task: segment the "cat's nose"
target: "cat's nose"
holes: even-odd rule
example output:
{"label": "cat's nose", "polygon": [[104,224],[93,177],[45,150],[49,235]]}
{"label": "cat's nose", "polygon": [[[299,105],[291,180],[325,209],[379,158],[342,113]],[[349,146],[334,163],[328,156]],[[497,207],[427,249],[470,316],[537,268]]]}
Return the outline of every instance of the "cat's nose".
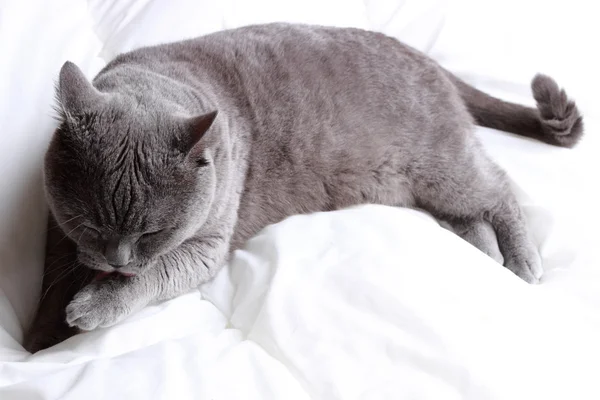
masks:
{"label": "cat's nose", "polygon": [[132,256],[131,245],[124,240],[120,238],[111,238],[107,243],[105,247],[104,255],[106,260],[109,265],[116,269],[120,268],[127,265],[131,262]]}

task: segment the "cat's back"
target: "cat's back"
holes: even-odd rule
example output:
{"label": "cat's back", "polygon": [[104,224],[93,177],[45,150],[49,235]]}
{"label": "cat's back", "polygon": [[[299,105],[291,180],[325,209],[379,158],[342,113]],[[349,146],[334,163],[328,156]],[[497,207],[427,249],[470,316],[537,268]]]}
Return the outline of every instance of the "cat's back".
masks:
{"label": "cat's back", "polygon": [[258,107],[262,102],[278,101],[282,106],[293,100],[290,91],[296,91],[298,100],[306,100],[317,95],[337,95],[342,89],[345,95],[359,94],[363,99],[377,89],[377,97],[382,98],[381,88],[393,80],[402,80],[404,85],[429,72],[436,73],[438,69],[436,64],[419,52],[383,34],[352,28],[337,28],[307,25],[272,23],[227,30],[184,41],[142,48],[118,56],[106,66],[96,79],[101,81],[103,76],[119,69],[129,69],[131,75],[136,74],[136,69],[144,69],[192,86],[209,85],[216,86],[220,96],[230,96],[237,100],[243,99],[249,106]]}
{"label": "cat's back", "polygon": [[305,68],[324,56],[329,60],[342,59],[350,62],[350,66],[365,60],[365,56],[376,55],[379,62],[383,56],[397,57],[401,52],[408,62],[415,61],[421,63],[427,60],[421,53],[384,34],[355,28],[345,28],[283,23],[255,25],[221,31],[191,39],[141,48],[119,55],[107,65],[104,70],[108,70],[124,64],[138,64],[154,69],[166,62],[180,62],[189,61],[193,64],[205,68],[212,69],[235,63],[235,68],[268,67],[268,63],[287,64],[295,69]]}
{"label": "cat's back", "polygon": [[[118,56],[97,76],[96,81],[108,80],[113,87],[131,84],[123,80],[116,86],[114,78],[104,79],[121,68],[134,84],[145,73],[151,82],[144,82],[139,86],[146,87],[150,85],[176,97],[178,91],[191,90],[208,93],[217,98],[221,113],[242,118],[255,143],[254,148],[267,153],[274,148],[292,147],[300,149],[299,157],[319,145],[336,151],[350,139],[358,145],[371,146],[374,139],[387,141],[392,126],[398,131],[398,117],[409,113],[415,117],[402,123],[407,131],[415,131],[418,124],[425,124],[437,102],[447,101],[453,90],[438,65],[421,53],[384,34],[351,28],[336,28],[306,25],[276,23],[250,26],[218,32],[190,40],[144,48]],[[382,134],[365,136],[363,131],[368,125],[370,132]],[[424,86],[433,96],[422,96]],[[295,132],[307,132],[311,134],[299,136]],[[162,76],[169,81],[159,82]]]}

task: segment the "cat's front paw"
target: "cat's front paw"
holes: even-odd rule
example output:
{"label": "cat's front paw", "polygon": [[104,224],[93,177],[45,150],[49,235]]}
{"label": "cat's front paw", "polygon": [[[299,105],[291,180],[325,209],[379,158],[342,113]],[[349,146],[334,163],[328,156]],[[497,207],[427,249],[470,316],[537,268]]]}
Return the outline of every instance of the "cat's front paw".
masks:
{"label": "cat's front paw", "polygon": [[122,320],[131,313],[133,309],[133,305],[127,295],[126,286],[117,282],[112,282],[94,282],[88,285],[78,292],[66,309],[66,321],[69,326],[88,331],[100,327],[106,327],[111,326]]}

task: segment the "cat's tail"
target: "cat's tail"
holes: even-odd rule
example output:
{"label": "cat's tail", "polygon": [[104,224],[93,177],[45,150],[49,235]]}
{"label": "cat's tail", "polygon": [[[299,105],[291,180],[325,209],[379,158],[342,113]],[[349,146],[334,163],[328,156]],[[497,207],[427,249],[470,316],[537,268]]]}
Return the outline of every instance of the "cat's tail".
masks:
{"label": "cat's tail", "polygon": [[497,99],[471,86],[452,74],[447,74],[457,88],[468,109],[478,125],[505,131],[532,138],[554,145],[564,147],[573,147],[583,135],[583,124],[582,117],[575,104],[557,84],[553,79],[545,75],[539,74],[534,77],[531,84],[533,95],[537,103],[537,109]]}

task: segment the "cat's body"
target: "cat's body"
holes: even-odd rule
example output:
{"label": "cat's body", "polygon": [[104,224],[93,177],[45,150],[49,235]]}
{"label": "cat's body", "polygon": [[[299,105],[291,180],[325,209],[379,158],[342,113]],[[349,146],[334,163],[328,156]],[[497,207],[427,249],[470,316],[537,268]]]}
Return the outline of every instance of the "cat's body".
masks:
{"label": "cat's body", "polygon": [[425,208],[458,234],[529,282],[538,281],[542,271],[538,256],[503,172],[485,155],[472,132],[474,118],[479,124],[508,130],[555,144],[571,147],[580,137],[582,125],[577,110],[550,78],[539,76],[532,83],[540,111],[496,100],[461,82],[421,53],[384,35],[359,30],[273,24],[222,32],[188,41],[142,49],[117,57],[89,84],[74,64],[66,64],[61,71],[58,93],[63,121],[54,138],[46,160],[46,182],[50,207],[61,228],[79,247],[79,260],[96,270],[118,271],[136,276],[91,283],[76,295],[66,310],[68,324],[83,329],[108,326],[150,302],[176,296],[210,279],[226,261],[228,254],[261,229],[294,214],[333,210],[364,203]]}

